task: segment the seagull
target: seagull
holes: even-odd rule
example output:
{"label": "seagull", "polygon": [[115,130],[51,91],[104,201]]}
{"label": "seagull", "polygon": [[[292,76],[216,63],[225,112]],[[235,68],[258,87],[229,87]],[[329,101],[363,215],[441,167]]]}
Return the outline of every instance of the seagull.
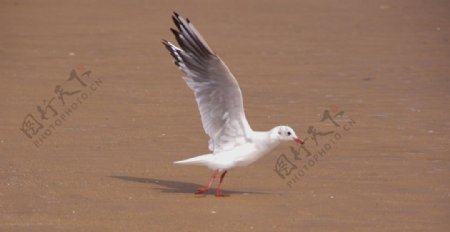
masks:
{"label": "seagull", "polygon": [[229,69],[221,59],[210,47],[188,18],[185,19],[175,12],[172,16],[176,29],[170,28],[178,43],[179,47],[166,40],[161,41],[173,57],[175,65],[184,73],[183,79],[194,94],[200,113],[203,129],[209,137],[209,147],[210,153],[174,162],[176,164],[205,166],[214,171],[213,172],[206,187],[199,188],[195,193],[200,194],[207,193],[217,176],[221,173],[219,182],[216,189],[215,196],[219,197],[226,196],[222,193],[221,185],[227,172],[236,167],[247,166],[271,151],[283,141],[292,141],[303,145],[303,140],[298,138],[293,129],[287,126],[278,126],[268,131],[262,132],[252,130],[245,116],[241,91],[237,81]]}

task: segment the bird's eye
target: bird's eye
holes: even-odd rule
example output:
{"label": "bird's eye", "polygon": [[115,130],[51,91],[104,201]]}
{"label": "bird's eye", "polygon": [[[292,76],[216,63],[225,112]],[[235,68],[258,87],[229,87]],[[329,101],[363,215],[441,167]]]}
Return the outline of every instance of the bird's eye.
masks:
{"label": "bird's eye", "polygon": [[291,132],[287,132],[287,135],[290,136],[291,134]]}

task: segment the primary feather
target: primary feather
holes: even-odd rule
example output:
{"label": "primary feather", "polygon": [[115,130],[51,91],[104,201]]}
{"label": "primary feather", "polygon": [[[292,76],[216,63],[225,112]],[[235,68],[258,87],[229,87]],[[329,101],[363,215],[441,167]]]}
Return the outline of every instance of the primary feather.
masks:
{"label": "primary feather", "polygon": [[204,130],[210,138],[209,143],[209,149],[215,153],[231,150],[236,147],[249,142],[250,135],[252,131],[245,116],[241,91],[235,78],[223,61],[216,55],[190,21],[175,13],[172,17],[177,29],[171,29],[180,47],[180,48],[165,40],[162,41],[174,59],[174,62],[185,75],[183,78],[194,93],[197,104],[199,109]]}

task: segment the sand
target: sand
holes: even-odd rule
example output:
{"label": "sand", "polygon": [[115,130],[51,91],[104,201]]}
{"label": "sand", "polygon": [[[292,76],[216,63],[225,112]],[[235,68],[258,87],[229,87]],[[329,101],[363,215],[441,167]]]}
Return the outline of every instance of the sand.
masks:
{"label": "sand", "polygon": [[[450,68],[449,21],[450,4],[446,1],[255,1],[63,1],[49,0],[37,1],[5,0],[0,3],[0,120],[0,231],[450,231],[450,106]],[[173,10],[191,19],[215,51],[224,59],[239,81],[243,94],[247,117],[254,130],[267,130],[279,124],[291,125],[299,136],[306,138],[310,154],[292,144],[284,144],[251,166],[229,171],[223,186],[226,198],[216,198],[213,193],[199,197],[192,193],[207,181],[211,172],[204,167],[172,165],[173,161],[207,153],[207,137],[203,131],[194,99],[161,43],[162,38],[175,41],[168,28],[173,26],[170,17]],[[24,131],[24,120],[43,126],[37,132],[29,129],[30,139]],[[284,156],[287,169],[280,176],[274,169]],[[326,109],[339,126],[328,120],[321,121]],[[317,146],[308,130],[315,129]],[[65,103],[57,96],[62,93]]]}

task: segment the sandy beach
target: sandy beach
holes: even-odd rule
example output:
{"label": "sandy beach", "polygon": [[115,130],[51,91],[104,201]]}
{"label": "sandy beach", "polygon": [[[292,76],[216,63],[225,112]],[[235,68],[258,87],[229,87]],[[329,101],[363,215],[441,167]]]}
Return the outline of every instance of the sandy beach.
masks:
{"label": "sandy beach", "polygon": [[[0,231],[421,231],[450,231],[450,3],[446,1],[355,1],[312,1],[171,1],[107,1],[5,0],[0,2],[0,120]],[[175,41],[170,31],[172,11],[176,11],[192,21],[218,55],[225,61],[240,83],[248,121],[254,130],[268,130],[279,124],[290,125],[300,137],[307,138],[304,148],[285,143],[252,165],[229,171],[222,189],[230,197],[216,198],[213,190],[207,195],[194,195],[194,191],[206,183],[212,171],[199,166],[176,166],[172,162],[208,152],[207,141],[194,98],[161,42],[162,38]]]}

